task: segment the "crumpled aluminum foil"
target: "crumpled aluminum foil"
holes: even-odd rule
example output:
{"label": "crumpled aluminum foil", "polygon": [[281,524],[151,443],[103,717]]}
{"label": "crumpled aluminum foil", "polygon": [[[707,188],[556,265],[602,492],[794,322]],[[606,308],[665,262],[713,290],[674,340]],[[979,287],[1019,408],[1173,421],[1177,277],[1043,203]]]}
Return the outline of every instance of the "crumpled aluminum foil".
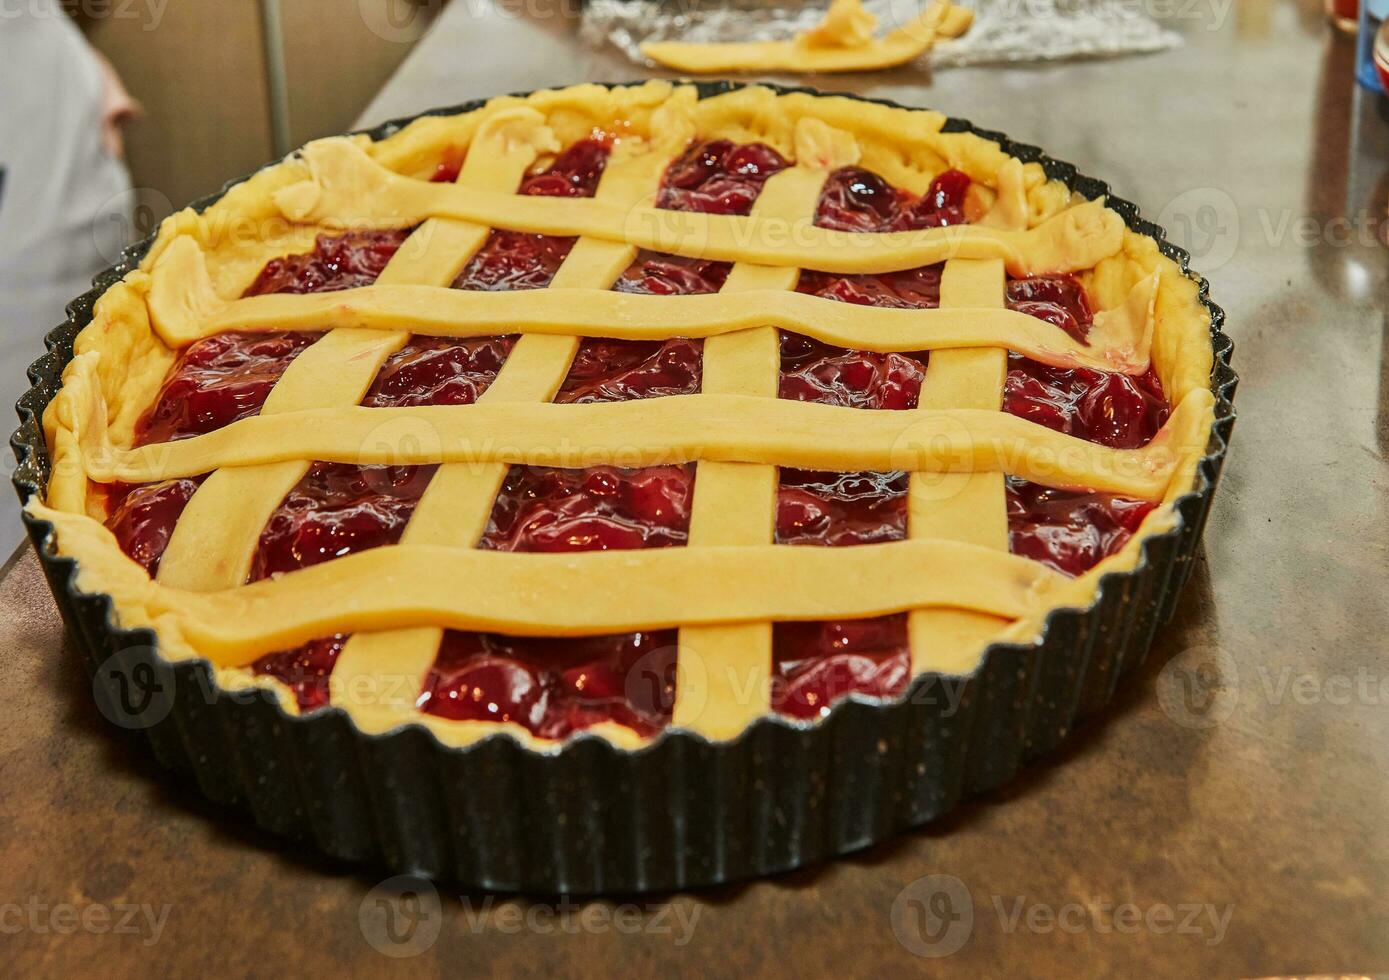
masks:
{"label": "crumpled aluminum foil", "polygon": [[[921,60],[933,67],[1113,56],[1167,49],[1181,45],[1181,36],[1145,16],[1131,0],[963,0],[976,13],[972,27],[962,38],[940,40]],[[639,65],[653,65],[638,49],[646,41],[724,42],[786,39],[819,23],[829,3],[787,6],[784,0],[589,0],[584,9],[581,36],[593,45],[613,44]],[[878,17],[879,35],[915,18],[922,6],[915,0],[864,0],[864,6]]]}

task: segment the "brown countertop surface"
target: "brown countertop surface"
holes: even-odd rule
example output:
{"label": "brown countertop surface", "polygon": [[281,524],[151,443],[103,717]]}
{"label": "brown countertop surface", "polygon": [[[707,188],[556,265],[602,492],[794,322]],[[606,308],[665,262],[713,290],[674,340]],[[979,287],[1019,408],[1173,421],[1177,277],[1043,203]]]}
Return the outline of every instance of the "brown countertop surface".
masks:
{"label": "brown countertop surface", "polygon": [[[1330,37],[1317,5],[1203,0],[1162,6],[1187,43],[1163,54],[1099,62],[827,79],[826,85],[938,108],[1034,143],[1104,179],[1191,247],[1236,340],[1240,421],[1197,571],[1147,663],[1106,712],[1004,790],[967,804],[945,821],[858,856],[778,878],[699,893],[585,902],[471,894],[446,884],[418,899],[376,889],[380,876],[333,865],[259,832],[160,771],[138,739],[104,722],[32,555],[22,551],[0,580],[0,684],[8,704],[0,742],[0,959],[17,975],[134,975],[155,967],[182,973],[607,975],[619,968],[641,973],[883,975],[953,971],[999,975],[1225,976],[1389,971],[1389,851],[1384,847],[1389,763],[1389,491],[1389,348],[1385,334],[1386,251],[1372,240],[1389,192],[1389,108],[1352,88],[1351,41]],[[364,123],[477,97],[581,80],[642,77],[641,69],[578,43],[568,5],[546,0],[524,15],[456,2],[367,112]]]}

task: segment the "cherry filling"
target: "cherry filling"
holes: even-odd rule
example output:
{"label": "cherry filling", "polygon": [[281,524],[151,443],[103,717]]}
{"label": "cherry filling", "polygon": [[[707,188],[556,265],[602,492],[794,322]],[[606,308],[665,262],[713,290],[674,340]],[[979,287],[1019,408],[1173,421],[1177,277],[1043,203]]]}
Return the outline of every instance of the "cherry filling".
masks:
{"label": "cherry filling", "polygon": [[[814,717],[845,693],[892,694],[904,688],[910,674],[905,615],[853,622],[777,624],[774,633],[774,709],[799,717]],[[1168,408],[1155,372],[1135,378],[1080,369],[1056,369],[1010,353],[1004,410],[1078,437],[1119,448],[1145,445],[1166,420]],[[1011,550],[1075,576],[1122,548],[1154,505],[1106,494],[1056,490],[1011,477],[1006,484]],[[845,545],[906,537],[906,474],[815,474],[784,470],[779,493],[777,541],[793,544]],[[866,355],[822,347],[804,337],[784,336],[781,396],[866,408],[907,408],[916,406],[925,355]],[[914,200],[867,171],[849,167],[831,176],[820,201],[816,224],[848,231],[877,232],[963,223],[968,177],[953,171],[940,175],[922,198]],[[941,265],[882,275],[801,274],[798,291],[846,302],[897,308],[926,308],[939,306]],[[1005,295],[1009,307],[1054,324],[1082,341],[1094,320],[1082,284],[1070,275],[1010,280]]]}
{"label": "cherry filling", "polygon": [[664,254],[642,249],[612,288],[620,292],[659,295],[686,295],[718,292],[722,288],[731,268],[731,263]]}
{"label": "cherry filling", "polygon": [[[1003,410],[1076,437],[1115,448],[1136,448],[1149,442],[1166,420],[1170,411],[1154,368],[1137,377],[1082,369],[1055,368],[1010,352]],[[1006,485],[1009,519],[1010,551],[1033,558],[1065,574],[1079,575],[1122,548],[1155,505],[1109,494],[1053,489],[1011,477]],[[1072,276],[1056,275],[1009,281],[1007,288],[1007,306],[1057,325],[1083,341],[1094,319],[1081,284]]]}
{"label": "cherry filling", "polygon": [[[817,622],[781,622],[773,626],[772,710],[799,718],[815,717],[848,692],[888,696],[903,690],[911,675],[905,614],[856,620]],[[905,472],[828,473],[783,469],[780,474],[775,541],[782,544],[838,547],[904,539],[907,532],[906,499],[908,476]]]}
{"label": "cherry filling", "polygon": [[347,554],[397,542],[435,470],[435,466],[365,466],[317,461],[274,511],[261,534],[250,577],[252,581],[318,564]]}
{"label": "cherry filling", "polygon": [[664,547],[686,544],[695,467],[690,464],[631,469],[603,466],[580,470],[545,467],[513,466],[499,494],[481,544],[486,549],[530,552],[570,552]]}
{"label": "cherry filling", "polygon": [[907,649],[907,615],[897,615],[845,621],[777,623],[774,628],[772,708],[779,713],[799,718],[812,718],[825,714],[833,703],[851,692],[886,697],[903,691],[911,677],[910,655]]}
{"label": "cherry filling", "polygon": [[1009,524],[1010,551],[1031,558],[1069,575],[1079,575],[1124,546],[1144,519],[1156,507],[1154,503],[1094,492],[1063,491],[1008,477],[1006,489]]}
{"label": "cherry filling", "polygon": [[928,356],[923,352],[909,354],[854,351],[832,346],[801,335],[783,332],[781,339],[781,374],[779,384],[779,398],[865,409],[884,409],[895,410],[916,408]]}
{"label": "cherry filling", "polygon": [[674,703],[676,664],[676,630],[577,638],[521,638],[448,631],[419,702],[422,710],[449,719],[518,723],[540,737],[557,739],[600,722],[616,722],[644,735],[653,735],[669,723]]}
{"label": "cherry filling", "polygon": [[[537,289],[547,287],[577,240],[572,237],[558,237],[496,229],[453,283],[453,288],[498,291]],[[607,142],[595,138],[575,143],[561,154],[547,170],[524,179],[517,193],[536,196],[592,197],[606,165],[610,148]]]}
{"label": "cherry filling", "polygon": [[[445,717],[516,721],[542,737],[558,738],[601,721],[614,721],[647,735],[669,723],[675,693],[675,632],[659,631],[577,639],[520,638],[449,631],[420,696],[421,710]],[[606,466],[581,471],[517,466],[507,475],[481,546],[523,552],[682,546],[687,538],[695,467],[688,465],[629,470]],[[255,579],[398,541],[434,469],[315,463],[267,523],[251,576]],[[885,695],[902,691],[911,674],[904,615],[843,622],[777,624],[774,630],[774,708],[790,715],[812,718],[848,691]],[[308,334],[225,335],[198,342],[185,351],[138,429],[139,444],[188,437],[256,413],[290,361],[316,338]],[[1050,368],[1010,354],[1005,408],[1090,441],[1121,447],[1146,444],[1168,415],[1161,387],[1152,371],[1140,378]],[[778,496],[777,542],[833,547],[891,540],[906,536],[906,473],[816,473],[784,469]],[[1007,484],[1011,548],[1072,575],[1082,572],[1126,542],[1153,505],[1103,494],[1058,491],[1010,478]],[[871,409],[915,408],[926,363],[925,353],[884,355],[838,349],[795,335],[782,336],[781,397]],[[513,337],[464,339],[416,338],[386,361],[363,405],[470,404],[490,385],[511,348]],[[636,342],[586,339],[556,401],[609,401],[697,392],[701,381],[699,341]],[[856,168],[839,171],[827,184],[816,220],[822,225],[863,232],[935,227],[963,221],[967,177],[944,173],[920,199],[896,191],[879,178]],[[662,207],[746,215],[767,177],[787,165],[770,147],[719,142],[699,144],[670,167],[658,199]],[[313,253],[271,261],[249,292],[339,290],[373,281],[408,231],[320,238]],[[201,478],[110,490],[111,526],[126,552],[154,575],[171,530]],[[549,283],[573,240],[496,232],[455,285],[465,288],[536,288]],[[882,275],[842,276],[803,272],[799,291],[848,302],[909,309],[939,305],[940,265]],[[251,668],[289,684],[304,711],[327,703],[327,679],[347,637],[338,634],[268,655]],[[1081,284],[1069,275],[1010,281],[1008,305],[1083,337],[1093,320]],[[614,288],[667,295],[717,291],[730,266],[643,252]],[[571,147],[545,172],[526,179],[523,194],[591,195],[606,161],[607,146],[592,139]],[[455,178],[462,158],[439,170],[436,179]]]}
{"label": "cherry filling", "polygon": [[1065,369],[1044,365],[1017,354],[1010,354],[1004,399],[1005,411],[1064,433],[1114,448],[1137,448],[1149,442],[1167,419],[1169,411],[1158,377],[1152,369],[1137,377],[1095,371],[1083,368]]}
{"label": "cherry filling", "polygon": [[174,527],[203,477],[197,477],[133,486],[118,485],[111,487],[108,493],[110,512],[105,524],[115,536],[122,551],[142,566],[151,578],[157,575],[161,558]]}
{"label": "cherry filling", "polygon": [[1093,315],[1081,283],[1071,275],[1052,275],[1008,280],[1005,291],[1005,302],[1010,309],[1030,315],[1056,325],[1077,341],[1084,342],[1093,321]]}
{"label": "cherry filling", "polygon": [[[421,710],[451,718],[515,721],[542,737],[558,738],[599,721],[615,721],[648,735],[668,724],[674,700],[676,631],[662,631],[566,640],[550,640],[449,633],[421,697]],[[628,470],[607,465],[581,470],[513,466],[498,497],[481,546],[506,550],[554,552],[680,546],[687,540],[694,475],[693,464]],[[678,338],[660,343],[590,338],[584,341],[555,401],[572,403],[627,400],[698,392],[701,378],[701,342]],[[766,179],[788,163],[767,146],[718,141],[698,144],[669,167],[656,201],[660,208],[746,215]],[[729,264],[642,251],[614,286],[618,291],[670,295],[716,292],[727,278]]]}
{"label": "cherry filling", "polygon": [[875,543],[905,539],[907,532],[906,495],[909,475],[901,471],[844,473],[782,469],[777,503],[776,542],[784,544],[841,546]]}
{"label": "cherry filling", "polygon": [[[387,466],[316,462],[271,516],[261,535],[250,576],[252,581],[376,547],[398,543],[437,466]],[[416,338],[386,360],[362,403],[370,408],[473,403],[495,379],[514,338]],[[304,646],[270,654],[252,664],[253,672],[278,678],[292,689],[302,712],[328,703],[330,673],[348,636],[340,634],[313,640]]]}
{"label": "cherry filling", "polygon": [[[242,418],[258,414],[273,387],[295,357],[318,339],[318,334],[302,333],[267,334],[230,332],[197,341],[180,353],[156,399],[136,425],[136,445],[159,443],[214,431]],[[373,284],[413,229],[390,230],[350,232],[339,236],[319,235],[312,251],[270,260],[243,295],[326,292]]]}
{"label": "cherry filling", "polygon": [[[155,444],[212,432],[237,420],[258,414],[273,387],[295,357],[319,338],[315,333],[262,334],[230,332],[196,341],[181,352],[155,399],[135,426],[135,446]],[[312,252],[270,260],[244,295],[284,292],[300,293],[338,290],[372,283],[409,234],[409,229],[319,236]],[[203,477],[132,487],[111,488],[108,524],[124,552],[155,576],[170,536],[187,503]]]}
{"label": "cherry filling", "polygon": [[454,183],[460,174],[466,154],[466,148],[458,146],[449,146],[444,151],[429,178],[430,182],[445,183]]}
{"label": "cherry filling", "polygon": [[343,290],[372,284],[412,232],[413,228],[350,232],[339,236],[319,235],[314,250],[303,254],[286,256],[270,260],[243,295],[249,296],[276,293],[310,293]]}
{"label": "cherry filling", "polygon": [[873,275],[863,274],[843,275],[803,270],[796,291],[860,305],[905,309],[937,308],[940,302],[940,286],[943,263],[903,271]]}
{"label": "cherry filling", "polygon": [[[965,223],[964,205],[970,181],[961,171],[949,170],[936,177],[921,198],[894,188],[875,173],[855,167],[837,169],[827,180],[817,206],[815,225],[841,231],[874,233],[940,227]],[[797,291],[844,302],[881,307],[915,309],[939,307],[943,263],[883,274],[839,274],[803,271],[798,282]]]}
{"label": "cherry filling", "polygon": [[967,175],[957,170],[946,170],[933,180],[925,194],[915,198],[907,191],[895,188],[877,174],[857,167],[844,167],[832,173],[825,183],[817,209],[816,225],[849,232],[889,232],[941,227],[966,223],[965,200],[971,181]]}
{"label": "cherry filling", "polygon": [[[370,548],[397,543],[436,467],[361,466],[317,462],[274,512],[261,536],[251,575],[255,579],[286,572]],[[494,380],[514,342],[514,336],[457,339],[416,337],[385,361],[362,405],[377,407],[472,404]],[[574,240],[496,231],[455,284],[463,288],[538,288],[547,285]],[[302,711],[327,703],[327,679],[346,636],[317,639],[302,647],[269,655],[252,665],[255,672],[277,677],[293,688]],[[593,139],[572,146],[545,172],[526,178],[519,193],[550,196],[591,196],[606,162],[607,146]],[[463,158],[443,162],[453,168],[455,179]],[[442,169],[434,178],[450,177]]]}
{"label": "cherry filling", "polygon": [[669,166],[657,199],[657,207],[671,210],[724,215],[748,215],[767,179],[791,165],[775,149],[763,143],[735,144],[728,140],[714,140],[694,144]]}
{"label": "cherry filling", "polygon": [[198,340],[182,351],[152,404],[136,425],[136,446],[161,443],[212,432],[237,420],[258,414],[272,388],[296,356],[313,343],[318,335],[306,333],[259,334],[255,333],[226,333]]}
{"label": "cherry filling", "polygon": [[666,341],[629,341],[588,338],[583,341],[567,376],[554,401],[562,403],[601,402],[697,393],[700,388],[702,369],[702,341],[676,337]]}
{"label": "cherry filling", "polygon": [[301,712],[306,712],[328,705],[330,695],[329,678],[348,637],[345,633],[318,638],[298,647],[265,655],[251,664],[250,669],[254,675],[272,677],[289,687]]}
{"label": "cherry filling", "polygon": [[[420,710],[455,720],[513,721],[541,737],[559,738],[600,721],[613,721],[649,735],[668,724],[675,697],[676,630],[579,638],[546,639],[448,631],[419,699]],[[529,552],[563,552],[679,546],[686,544],[693,491],[694,466],[686,464],[631,470],[605,466],[581,470],[517,466],[509,472],[480,545],[485,548]]]}
{"label": "cherry filling", "polygon": [[[543,738],[559,738],[599,722],[612,721],[649,736],[669,724],[675,698],[676,630],[576,638],[517,637],[449,631],[419,699],[420,710],[455,720],[514,721]],[[686,544],[693,490],[693,464],[628,470],[605,466],[582,470],[513,466],[499,495],[480,546],[488,549],[534,552],[562,552],[678,546]]]}
{"label": "cherry filling", "polygon": [[432,405],[466,405],[476,401],[496,377],[514,344],[515,337],[439,338],[416,336],[386,360],[362,404],[369,407],[402,407]]}

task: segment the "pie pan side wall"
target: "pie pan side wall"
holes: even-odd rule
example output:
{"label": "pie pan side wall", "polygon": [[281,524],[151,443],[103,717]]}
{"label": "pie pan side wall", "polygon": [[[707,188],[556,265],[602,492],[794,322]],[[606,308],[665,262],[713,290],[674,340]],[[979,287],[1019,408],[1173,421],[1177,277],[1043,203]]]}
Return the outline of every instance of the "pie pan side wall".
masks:
{"label": "pie pan side wall", "polygon": [[[870,845],[945,814],[962,799],[1005,782],[1027,763],[1054,748],[1076,723],[1108,703],[1120,678],[1142,662],[1190,573],[1235,418],[1231,401],[1236,387],[1223,311],[1209,300],[1207,283],[1188,269],[1188,257],[1129,202],[1109,196],[1107,185],[1008,137],[950,118],[945,129],[978,133],[1089,198],[1103,196],[1134,232],[1150,237],[1195,283],[1211,318],[1215,420],[1194,491],[1177,500],[1178,526],[1145,539],[1136,569],[1104,576],[1092,607],[1053,610],[1037,643],[993,646],[972,673],[957,677],[919,675],[902,697],[883,702],[849,696],[817,724],[765,717],[731,742],[713,743],[687,731],[668,731],[638,751],[621,750],[595,736],[579,734],[551,753],[537,753],[500,734],[463,748],[444,747],[423,726],[411,725],[379,735],[363,735],[339,708],[291,717],[266,691],[222,691],[205,661],[165,662],[152,631],[119,629],[109,596],[77,589],[75,561],[55,553],[52,524],[25,516],[26,525],[74,643],[86,658],[97,696],[117,704],[124,685],[157,693],[139,723],[161,764],[193,778],[208,798],[244,809],[265,829],[311,843],[332,857],[494,889],[550,893],[638,892],[700,886],[786,870]],[[18,462],[13,482],[23,501],[46,486],[49,462],[40,420],[99,295],[138,264],[153,238],[132,246],[68,307],[68,319],[46,337],[48,352],[28,368],[33,386],[17,403],[21,424],[10,440]],[[717,81],[697,85],[703,98],[743,86]],[[416,116],[366,131],[374,140],[390,136]],[[482,107],[481,100],[422,114],[454,114]],[[192,206],[201,211],[226,192],[234,182]],[[778,92],[833,94],[766,84]]]}

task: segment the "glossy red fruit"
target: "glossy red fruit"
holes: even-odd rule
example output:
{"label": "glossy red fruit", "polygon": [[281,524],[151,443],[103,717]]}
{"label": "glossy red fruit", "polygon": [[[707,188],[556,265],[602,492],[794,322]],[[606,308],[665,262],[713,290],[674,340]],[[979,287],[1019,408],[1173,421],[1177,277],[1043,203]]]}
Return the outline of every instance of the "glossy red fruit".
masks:
{"label": "glossy red fruit", "polygon": [[587,338],[583,342],[567,377],[555,399],[559,403],[602,402],[698,393],[702,374],[702,341],[679,338],[663,341],[628,341]]}
{"label": "glossy red fruit", "polygon": [[1103,493],[1058,490],[1010,477],[1007,486],[1011,551],[1032,558],[1066,574],[1079,575],[1122,548],[1155,506],[1152,502],[1134,500]]}
{"label": "glossy red fruit", "polygon": [[487,241],[452,284],[453,288],[469,290],[502,291],[541,289],[547,287],[572,248],[576,239],[494,230]]}
{"label": "glossy red fruit", "polygon": [[397,543],[436,467],[384,467],[318,462],[309,471],[272,514],[261,535],[251,572],[252,580],[305,567],[367,549]]}
{"label": "glossy red fruit", "polygon": [[318,338],[313,334],[242,334],[228,333],[197,341],[182,352],[153,402],[136,424],[136,445],[146,445],[212,432],[240,419],[257,414],[274,385],[294,358]]}
{"label": "glossy red fruit", "polygon": [[191,479],[180,479],[133,487],[123,486],[112,488],[111,500],[112,510],[105,524],[114,534],[122,551],[141,565],[152,578],[157,575],[161,558],[175,525],[203,477]]}
{"label": "glossy red fruit", "polygon": [[1070,275],[1049,275],[1009,280],[1006,289],[1006,300],[1009,308],[1041,319],[1060,327],[1076,340],[1083,342],[1093,321],[1093,315],[1083,288],[1079,281]]}
{"label": "glossy red fruit", "polygon": [[870,619],[827,623],[777,623],[774,628],[772,710],[797,718],[812,718],[826,714],[834,702],[852,692],[872,696],[893,696],[904,690],[910,678],[910,656],[907,646],[906,616],[898,615]]}
{"label": "glossy red fruit", "polygon": [[576,142],[562,152],[544,172],[524,179],[520,189],[521,194],[540,196],[592,197],[596,191],[611,151],[610,143],[601,139],[589,139]]}
{"label": "glossy red fruit", "polygon": [[509,658],[479,655],[460,665],[443,682],[436,682],[430,691],[428,706],[430,713],[453,719],[516,723],[534,731],[547,710],[548,694],[536,672],[523,662]]}
{"label": "glossy red fruit", "polygon": [[1135,448],[1145,444],[1152,436],[1148,431],[1149,409],[1148,401],[1138,387],[1126,376],[1111,373],[1100,384],[1087,391],[1077,404],[1076,419],[1091,440],[1117,448]]}
{"label": "glossy red fruit", "polygon": [[725,139],[693,145],[668,168],[656,205],[665,209],[746,216],[768,177],[790,165],[772,148],[760,143],[736,145]]}
{"label": "glossy red fruit", "polygon": [[935,178],[925,194],[916,199],[894,188],[878,175],[858,167],[848,167],[834,172],[826,182],[817,209],[816,223],[823,227],[852,232],[875,232],[898,231],[965,223],[964,202],[971,180],[961,171],[947,170]]}
{"label": "glossy red fruit", "polygon": [[1154,369],[1136,378],[1081,369],[1064,369],[1043,365],[1017,354],[1011,354],[1005,389],[1004,411],[1080,438],[1115,448],[1132,448],[1144,445],[1158,432],[1170,413]]}
{"label": "glossy red fruit", "polygon": [[558,739],[602,721],[613,721],[650,736],[670,722],[675,693],[676,635],[674,630],[581,638],[523,638],[449,631],[419,701],[423,712],[456,719],[508,720],[522,725],[540,737]]}
{"label": "glossy red fruit", "polygon": [[915,357],[902,354],[849,351],[794,334],[783,334],[779,398],[867,409],[902,409],[915,408],[926,366]]}
{"label": "glossy red fruit", "polygon": [[731,268],[731,263],[669,255],[642,250],[613,286],[619,292],[655,295],[688,295],[717,292],[723,285]]}
{"label": "glossy red fruit", "polygon": [[902,472],[861,472],[839,473],[788,469],[781,469],[776,532],[776,543],[839,546],[874,543],[906,538],[907,525],[906,493],[908,476]]}
{"label": "glossy red fruit", "polygon": [[310,711],[329,704],[329,678],[347,639],[346,635],[339,634],[314,640],[300,647],[263,656],[250,665],[255,675],[275,677],[290,688],[301,712]]}
{"label": "glossy red fruit", "polygon": [[894,230],[907,230],[964,224],[967,220],[964,210],[965,198],[971,182],[967,175],[957,170],[947,170],[934,179],[926,194],[908,205],[894,225]]}
{"label": "glossy red fruit", "polygon": [[905,309],[935,308],[939,306],[942,263],[898,272],[878,274],[841,275],[809,271],[802,272],[796,291],[859,305]]}
{"label": "glossy red fruit", "polygon": [[496,550],[561,552],[659,547],[683,544],[687,537],[693,489],[693,464],[632,470],[606,466],[577,470],[542,467],[513,467],[499,494],[482,544]]}
{"label": "glossy red fruit", "polygon": [[244,295],[250,296],[272,293],[304,293],[334,291],[372,284],[414,229],[400,229],[357,231],[335,236],[319,235],[314,250],[307,253],[274,259],[268,262]]}
{"label": "glossy red fruit", "polygon": [[472,404],[491,385],[514,344],[515,337],[454,338],[415,337],[386,361],[362,404],[373,407]]}

